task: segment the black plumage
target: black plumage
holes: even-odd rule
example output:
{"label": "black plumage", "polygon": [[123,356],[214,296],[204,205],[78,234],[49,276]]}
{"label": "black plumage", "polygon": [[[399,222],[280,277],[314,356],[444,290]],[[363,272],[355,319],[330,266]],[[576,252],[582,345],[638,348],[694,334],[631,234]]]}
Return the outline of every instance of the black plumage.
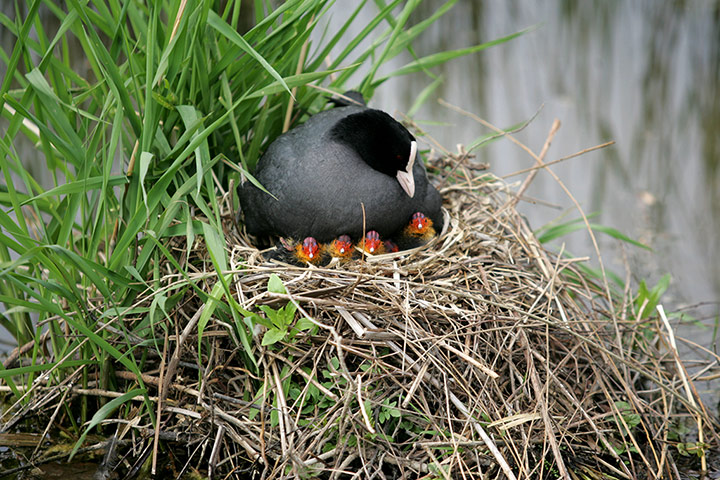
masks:
{"label": "black plumage", "polygon": [[[402,229],[415,212],[422,211],[437,225],[442,226],[441,198],[437,190],[429,183],[424,165],[419,155],[413,166],[414,190],[411,197],[401,186],[396,173],[406,168],[415,139],[407,129],[385,112],[360,106],[343,106],[321,112],[311,117],[303,124],[278,137],[270,146],[258,163],[254,176],[276,199],[247,182],[240,188],[240,198],[248,233],[256,235],[280,235],[298,238],[312,236],[322,243],[344,234],[361,239],[364,231],[375,230],[384,237],[392,235]],[[365,225],[363,225],[362,203],[365,209]]]}

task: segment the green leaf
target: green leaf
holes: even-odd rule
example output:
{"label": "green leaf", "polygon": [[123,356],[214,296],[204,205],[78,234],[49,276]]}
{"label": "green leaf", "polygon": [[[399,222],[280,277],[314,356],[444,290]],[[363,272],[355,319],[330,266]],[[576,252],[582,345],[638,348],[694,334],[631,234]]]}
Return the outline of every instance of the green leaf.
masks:
{"label": "green leaf", "polygon": [[[624,401],[616,401],[615,406],[622,416],[628,428],[632,430],[635,427],[640,424],[641,420],[640,415],[634,412],[630,404]],[[624,431],[624,427],[621,422],[618,421],[618,426],[621,427],[621,431]]]}
{"label": "green leaf", "polygon": [[671,280],[671,274],[666,274],[661,278],[656,286],[649,290],[644,280],[640,282],[635,303],[637,309],[643,308],[638,313],[638,317],[643,318],[653,314],[662,296],[668,288]]}
{"label": "green leaf", "polygon": [[257,53],[237,31],[231,27],[213,11],[209,10],[207,19],[208,24],[260,63],[264,69],[282,85],[285,90],[292,95],[290,89],[283,78],[278,73],[261,55]]}
{"label": "green leaf", "polygon": [[148,211],[151,209],[148,207],[147,194],[145,188],[145,184],[149,167],[154,157],[151,153],[147,152],[141,152],[139,160],[139,183],[141,188],[143,199],[143,203]]}
{"label": "green leaf", "polygon": [[283,329],[271,328],[266,331],[263,337],[261,344],[264,346],[272,345],[284,339],[287,334],[287,329]]}
{"label": "green leaf", "polygon": [[273,327],[278,328],[285,328],[286,326],[283,315],[281,314],[281,310],[276,310],[271,307],[267,305],[261,305],[259,308],[265,313],[267,317],[270,321]]}
{"label": "green leaf", "polygon": [[[213,287],[213,288],[204,307],[198,322],[198,332],[199,340],[201,340],[206,325],[218,306],[221,302],[224,295],[224,288],[222,282],[218,281]],[[200,349],[198,349],[198,355],[200,355]]]}
{"label": "green leaf", "polygon": [[[542,243],[546,243],[555,239],[569,234],[576,231],[587,229],[583,219],[575,219],[569,222],[557,225],[543,227],[536,232],[538,240]],[[644,244],[628,237],[614,228],[594,223],[590,223],[590,228],[595,232],[601,232],[619,240],[647,250],[653,250]],[[597,216],[597,213],[587,217]]]}
{"label": "green leaf", "polygon": [[135,397],[140,396],[144,396],[146,393],[146,389],[142,388],[132,390],[118,397],[113,399],[100,408],[93,416],[90,422],[74,446],[69,457],[71,460],[84,441],[89,432],[107,418],[118,408]]}
{"label": "green leaf", "polygon": [[317,326],[313,323],[309,318],[303,317],[298,320],[295,326],[296,329],[300,331],[309,330]]}
{"label": "green leaf", "polygon": [[257,324],[264,326],[267,328],[273,328],[274,326],[272,322],[269,319],[256,314],[252,314],[252,315],[244,317],[244,322],[252,332]]}
{"label": "green leaf", "polygon": [[438,65],[446,63],[451,60],[459,57],[478,52],[493,46],[506,42],[526,33],[533,28],[530,28],[495,40],[471,47],[448,51],[432,54],[409,63],[385,76],[379,78],[372,84],[375,88],[390,78],[397,76],[407,75],[431,68]]}
{"label": "green leaf", "polygon": [[355,67],[357,65],[351,65],[351,66],[330,70],[317,72],[303,73],[289,76],[284,80],[282,82],[278,81],[273,82],[256,90],[245,97],[247,99],[259,98],[271,95],[282,91],[287,87],[293,88],[305,85],[316,80],[325,78],[331,74],[336,72],[341,71]]}
{"label": "green leaf", "polygon": [[206,223],[202,223],[203,233],[206,243],[207,248],[216,271],[220,274],[228,270],[227,263],[227,258],[225,248],[225,242],[219,231]]}
{"label": "green leaf", "polygon": [[11,369],[4,369],[0,363],[0,379],[6,380],[15,376],[24,375],[30,373],[45,371],[55,368],[59,365],[63,368],[74,368],[89,365],[95,365],[99,362],[90,360],[66,360],[61,364],[54,362],[30,365]]}
{"label": "green leaf", "polygon": [[283,283],[279,277],[274,273],[272,273],[268,281],[268,292],[283,294],[287,293]]}
{"label": "green leaf", "polygon": [[414,117],[421,107],[435,91],[443,82],[445,77],[439,76],[429,85],[423,89],[420,93],[416,98],[413,104],[407,113],[408,117]]}

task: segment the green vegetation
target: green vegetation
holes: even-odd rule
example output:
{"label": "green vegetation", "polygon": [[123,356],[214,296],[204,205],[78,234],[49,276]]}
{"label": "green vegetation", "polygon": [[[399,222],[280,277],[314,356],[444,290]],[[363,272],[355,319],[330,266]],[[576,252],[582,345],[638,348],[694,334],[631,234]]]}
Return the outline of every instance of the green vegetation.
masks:
{"label": "green vegetation", "polygon": [[[335,21],[337,32],[325,26],[334,2],[326,0],[261,1],[28,0],[26,11],[0,21],[17,40],[11,52],[0,51],[7,73],[0,84],[0,109],[6,129],[0,141],[0,301],[4,306],[0,321],[20,346],[0,367],[0,391],[4,394],[3,427],[42,432],[74,454],[100,438],[113,436],[129,450],[161,452],[186,474],[217,467],[214,474],[309,477],[376,467],[389,479],[400,472],[442,478],[485,466],[532,478],[554,478],[566,468],[646,469],[668,439],[683,456],[704,458],[710,441],[685,442],[679,424],[664,439],[646,432],[660,432],[682,406],[700,431],[711,422],[669,369],[660,332],[646,328],[670,277],[627,298],[622,279],[582,264],[549,257],[539,244],[585,227],[637,245],[614,229],[574,221],[544,228],[536,238],[526,232],[527,224],[486,177],[468,178],[444,164],[436,169],[462,187],[445,197],[458,222],[428,250],[398,261],[399,267],[371,263],[323,272],[251,266],[235,225],[236,186],[251,175],[263,150],[280,133],[326,107],[328,95],[356,88],[368,99],[388,79],[412,73],[427,74],[427,87],[419,93],[409,113],[416,112],[443,80],[432,73],[433,66],[514,38],[522,32],[477,46],[419,57],[412,42],[457,2],[448,0],[426,18],[418,18],[418,1],[361,1]],[[403,53],[408,64],[387,73],[387,62]],[[41,166],[30,164],[20,140],[28,140]],[[372,19],[357,26],[362,9],[372,12]],[[149,452],[137,470],[150,471]],[[496,139],[482,135],[471,147]]]}
{"label": "green vegetation", "polygon": [[[226,234],[219,200],[250,174],[267,144],[289,126],[303,121],[307,114],[324,108],[329,92],[358,88],[368,99],[387,79],[416,72],[426,72],[430,87],[419,94],[419,103],[427,99],[439,82],[428,69],[459,56],[474,53],[518,34],[486,44],[418,58],[411,42],[456,3],[449,0],[426,19],[413,18],[419,1],[358,2],[354,11],[345,12],[336,33],[323,31],[319,42],[310,41],[311,33],[324,24],[331,0],[289,0],[272,9],[269,2],[162,1],[32,1],[14,18],[0,15],[0,24],[18,39],[12,52],[0,51],[7,72],[0,86],[0,110],[7,128],[0,142],[0,166],[3,178],[0,194],[0,300],[5,306],[0,322],[24,348],[0,373],[0,380],[11,389],[11,404],[28,405],[37,386],[61,385],[69,379],[84,388],[96,384],[122,394],[108,402],[83,397],[61,405],[60,417],[79,441],[113,412],[155,422],[156,405],[142,376],[150,357],[162,356],[166,336],[182,331],[187,320],[173,313],[189,292],[196,294],[203,306],[197,325],[199,359],[211,348],[203,334],[211,321],[226,326],[241,352],[246,368],[258,372],[252,349],[252,330],[259,324],[267,328],[261,344],[269,346],[300,330],[315,328],[310,322],[296,322],[294,305],[246,312],[231,295],[233,273],[229,271]],[[198,275],[186,258],[201,238],[215,271]],[[363,8],[377,13],[352,39],[345,34]],[[16,142],[26,136],[44,165],[30,165]],[[410,53],[410,63],[388,74],[380,68],[405,51]],[[396,418],[395,403],[383,404],[380,421]],[[113,371],[121,368],[133,374],[134,382],[118,382]],[[240,29],[248,7],[254,12],[249,30]],[[133,414],[130,399],[139,395],[146,399]],[[50,185],[31,172],[47,170]],[[281,293],[283,283],[273,280],[268,289]],[[182,238],[182,252],[173,250],[176,238]],[[363,65],[368,73],[363,78],[354,76]]]}

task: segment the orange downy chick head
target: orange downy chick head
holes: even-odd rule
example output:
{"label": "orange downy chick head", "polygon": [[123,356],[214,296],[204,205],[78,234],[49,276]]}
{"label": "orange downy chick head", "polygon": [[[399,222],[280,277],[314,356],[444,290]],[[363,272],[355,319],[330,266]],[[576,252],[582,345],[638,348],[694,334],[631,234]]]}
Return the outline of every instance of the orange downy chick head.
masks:
{"label": "orange downy chick head", "polygon": [[432,221],[421,212],[416,212],[412,217],[411,221],[406,229],[408,234],[418,236],[422,236],[428,233],[432,227]]}
{"label": "orange downy chick head", "polygon": [[296,252],[298,259],[304,262],[308,262],[313,263],[319,261],[320,257],[319,252],[319,246],[316,240],[312,237],[306,237],[303,241],[302,245],[298,245],[296,248]]}
{"label": "orange downy chick head", "polygon": [[329,250],[331,256],[336,257],[344,258],[348,258],[352,255],[353,251],[352,246],[352,241],[348,235],[342,235],[330,243]]}
{"label": "orange downy chick head", "polygon": [[365,252],[372,254],[379,254],[384,253],[384,246],[377,231],[371,230],[366,235],[362,245]]}

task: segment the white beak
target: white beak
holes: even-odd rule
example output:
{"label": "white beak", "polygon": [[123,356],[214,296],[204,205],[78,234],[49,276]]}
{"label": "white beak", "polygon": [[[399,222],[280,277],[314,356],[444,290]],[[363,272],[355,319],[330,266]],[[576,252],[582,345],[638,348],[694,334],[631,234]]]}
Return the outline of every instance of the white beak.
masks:
{"label": "white beak", "polygon": [[404,171],[400,170],[397,172],[396,177],[402,188],[411,198],[414,196],[415,188],[414,178],[412,171],[417,153],[417,142],[412,140],[410,154],[407,166]]}

